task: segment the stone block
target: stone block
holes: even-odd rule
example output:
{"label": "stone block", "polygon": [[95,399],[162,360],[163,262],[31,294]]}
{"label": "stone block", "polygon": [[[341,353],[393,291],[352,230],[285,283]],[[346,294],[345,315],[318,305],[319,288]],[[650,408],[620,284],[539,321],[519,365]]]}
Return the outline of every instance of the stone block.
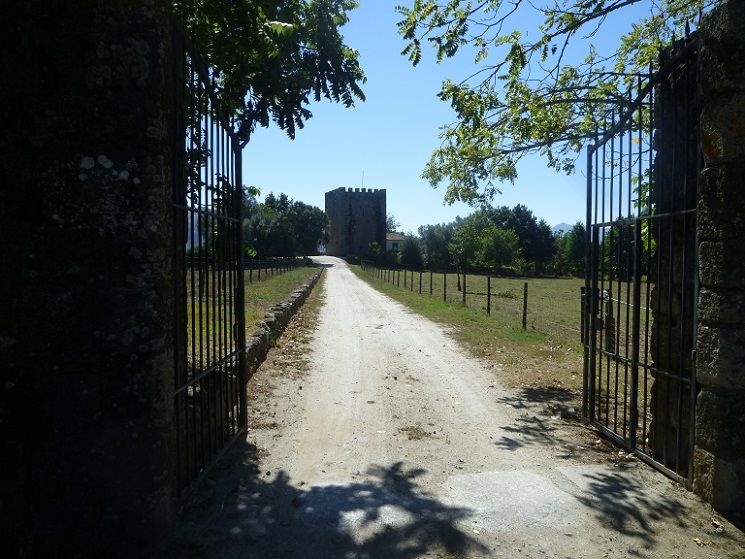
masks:
{"label": "stone block", "polygon": [[701,82],[704,97],[709,98],[721,93],[745,90],[745,67],[741,62],[745,57],[745,44],[742,40],[742,31],[745,26],[745,3],[732,0],[728,2],[722,2],[718,7],[705,15],[699,27],[699,36],[701,40],[700,56]]}
{"label": "stone block", "polygon": [[742,256],[742,239],[727,239],[719,241],[702,241],[699,245],[699,269],[701,286],[712,288],[734,288],[745,287],[745,260]]}
{"label": "stone block", "polygon": [[699,383],[709,387],[713,387],[725,389],[745,390],[745,346],[745,328],[727,328],[708,325],[701,323],[698,328],[698,341],[696,358],[697,364],[697,379]]}
{"label": "stone block", "polygon": [[719,459],[712,454],[700,448],[696,448],[694,452],[694,469],[693,490],[714,506],[720,512],[726,515],[745,515],[745,458],[730,460]]}
{"label": "stone block", "polygon": [[740,92],[721,96],[715,99],[707,99],[703,107],[700,119],[701,145],[707,166],[716,163],[726,161],[745,161],[745,93]]}
{"label": "stone block", "polygon": [[745,176],[745,162],[725,163],[705,168],[701,173],[699,184],[698,212],[697,227],[700,240],[717,240],[739,238],[745,238],[745,198],[742,194],[742,181]]}
{"label": "stone block", "polygon": [[718,289],[714,290],[707,288],[701,288],[699,295],[698,310],[699,320],[709,325],[717,324],[732,325],[745,325],[745,291],[738,289]]}
{"label": "stone block", "polygon": [[704,387],[699,394],[696,407],[696,429],[695,438],[696,446],[711,453],[718,459],[732,461],[745,458],[745,390],[717,391]]}

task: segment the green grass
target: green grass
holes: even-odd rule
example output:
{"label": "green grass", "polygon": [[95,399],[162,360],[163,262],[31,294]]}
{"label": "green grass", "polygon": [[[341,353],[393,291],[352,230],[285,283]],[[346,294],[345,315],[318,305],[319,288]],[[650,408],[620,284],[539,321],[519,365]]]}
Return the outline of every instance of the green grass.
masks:
{"label": "green grass", "polygon": [[[458,291],[456,274],[447,274],[447,297],[443,300],[443,274],[433,274],[433,295],[429,296],[429,272],[422,274],[422,295],[419,294],[419,272],[414,272],[414,291],[411,290],[411,274],[407,277],[405,289],[403,274],[398,285],[377,278],[374,272],[364,271],[358,266],[350,266],[354,273],[377,289],[409,307],[415,312],[449,328],[452,335],[478,356],[492,363],[503,371],[502,381],[511,386],[560,386],[575,390],[581,385],[581,369],[582,347],[579,339],[580,321],[580,287],[584,282],[579,279],[534,279],[492,278],[492,315],[486,315],[486,277],[468,276],[466,280],[466,306],[461,303],[462,292]],[[528,295],[528,329],[522,330],[523,284],[529,282]]]}
{"label": "green grass", "polygon": [[[206,276],[202,279],[204,288],[200,294],[198,275],[187,272],[187,358],[198,361],[209,354],[211,361],[220,356],[233,345],[232,326],[235,322],[235,306],[232,294],[232,286],[227,276]],[[244,301],[245,335],[250,336],[258,329],[256,322],[264,317],[267,311],[274,305],[288,298],[294,290],[306,282],[318,268],[312,267],[300,267],[281,274],[265,278],[262,274],[262,281],[249,283],[248,271],[244,273],[245,289]],[[192,302],[192,290],[196,294]]]}
{"label": "green grass", "polygon": [[[521,329],[523,308],[524,284],[528,282],[527,327],[529,331],[543,333],[568,345],[579,344],[580,326],[580,289],[584,284],[584,280],[577,278],[560,278],[556,279],[534,278],[491,278],[491,313],[493,318],[499,322],[517,329]],[[463,292],[458,289],[458,276],[454,273],[434,273],[432,277],[432,297],[454,303],[462,303]],[[466,306],[485,313],[487,309],[487,280],[486,276],[466,275]],[[396,277],[395,282],[397,289],[411,291],[411,272],[400,272],[400,279]],[[422,275],[422,294],[430,295],[430,273],[425,271]],[[419,272],[413,272],[413,281],[414,293],[419,294]]]}

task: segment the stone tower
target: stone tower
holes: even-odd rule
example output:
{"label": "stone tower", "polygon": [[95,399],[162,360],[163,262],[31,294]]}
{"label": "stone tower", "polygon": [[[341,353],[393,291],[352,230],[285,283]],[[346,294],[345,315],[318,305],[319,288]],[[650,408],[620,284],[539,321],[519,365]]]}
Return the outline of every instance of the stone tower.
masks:
{"label": "stone tower", "polygon": [[325,210],[329,220],[329,235],[330,239],[326,249],[327,254],[337,256],[345,256],[352,255],[363,257],[368,251],[369,244],[374,241],[378,242],[382,250],[385,250],[386,238],[386,189],[344,188],[342,187],[325,193]]}

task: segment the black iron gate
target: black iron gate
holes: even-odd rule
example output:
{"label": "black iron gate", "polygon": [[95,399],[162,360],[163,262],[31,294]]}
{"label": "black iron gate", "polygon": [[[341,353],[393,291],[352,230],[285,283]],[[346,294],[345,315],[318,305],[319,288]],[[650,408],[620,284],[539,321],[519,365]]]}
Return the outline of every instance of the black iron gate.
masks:
{"label": "black iron gate", "polygon": [[583,415],[611,440],[688,486],[692,477],[692,457],[696,390],[694,364],[697,295],[696,212],[697,179],[700,160],[698,137],[697,44],[695,35],[690,35],[661,55],[661,70],[653,74],[628,77],[631,83],[624,108],[611,116],[609,125],[598,133],[599,139],[588,151],[587,214],[588,258],[583,323],[585,350]]}
{"label": "black iron gate", "polygon": [[184,156],[175,171],[174,183],[183,187],[175,193],[175,303],[176,307],[174,408],[177,479],[179,490],[183,490],[205,470],[231,442],[237,439],[246,427],[246,383],[244,307],[244,273],[242,239],[241,149],[228,116],[222,113],[216,101],[213,78],[196,53],[182,49],[185,57],[181,84],[186,83],[186,91],[179,90],[175,96],[181,100],[179,129],[184,131],[174,150]]}

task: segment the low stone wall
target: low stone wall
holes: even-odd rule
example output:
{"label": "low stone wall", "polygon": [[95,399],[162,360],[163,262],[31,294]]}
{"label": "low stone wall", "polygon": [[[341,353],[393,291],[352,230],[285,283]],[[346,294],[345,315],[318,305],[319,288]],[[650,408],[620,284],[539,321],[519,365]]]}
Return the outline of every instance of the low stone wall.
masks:
{"label": "low stone wall", "polygon": [[318,269],[305,284],[295,290],[288,299],[272,307],[266,314],[263,320],[258,321],[259,331],[247,339],[246,347],[249,379],[265,359],[270,348],[286,327],[292,317],[302,305],[321,276],[323,269]]}

